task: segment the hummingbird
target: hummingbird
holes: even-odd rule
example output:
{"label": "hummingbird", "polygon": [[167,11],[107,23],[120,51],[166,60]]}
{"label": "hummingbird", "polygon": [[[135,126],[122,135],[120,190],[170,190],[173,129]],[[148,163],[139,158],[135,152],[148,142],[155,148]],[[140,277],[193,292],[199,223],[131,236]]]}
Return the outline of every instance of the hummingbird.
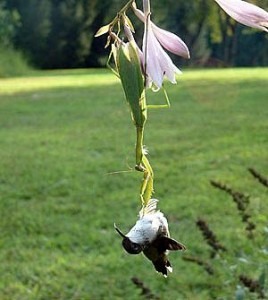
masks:
{"label": "hummingbird", "polygon": [[125,236],[118,227],[114,223],[115,230],[123,237],[122,244],[123,248],[130,254],[138,254],[142,252],[153,264],[157,272],[161,273],[167,278],[168,272],[172,272],[172,267],[170,262],[168,259],[168,254],[169,250],[177,251],[178,250],[185,250],[186,248],[183,244],[170,237],[167,220],[163,213],[157,210],[158,199],[150,199],[147,205],[140,210],[139,214],[139,218],[136,223]]}

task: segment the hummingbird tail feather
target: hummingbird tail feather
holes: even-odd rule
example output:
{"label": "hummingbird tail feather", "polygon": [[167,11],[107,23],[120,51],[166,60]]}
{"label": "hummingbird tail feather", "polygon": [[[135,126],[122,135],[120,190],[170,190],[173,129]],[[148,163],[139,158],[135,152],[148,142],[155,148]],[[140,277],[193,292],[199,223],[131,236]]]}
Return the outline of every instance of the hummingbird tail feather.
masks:
{"label": "hummingbird tail feather", "polygon": [[157,272],[161,273],[165,276],[163,277],[167,277],[168,273],[169,272],[167,271],[172,272],[172,267],[169,261],[170,260],[168,260],[161,258],[155,261],[153,261],[153,264]]}

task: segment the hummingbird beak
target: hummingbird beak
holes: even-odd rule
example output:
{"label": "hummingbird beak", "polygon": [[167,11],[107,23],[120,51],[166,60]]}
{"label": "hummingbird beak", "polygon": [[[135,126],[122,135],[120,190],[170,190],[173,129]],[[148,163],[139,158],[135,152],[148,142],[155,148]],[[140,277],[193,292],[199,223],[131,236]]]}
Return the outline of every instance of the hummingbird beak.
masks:
{"label": "hummingbird beak", "polygon": [[121,235],[124,239],[126,237],[119,229],[114,222],[114,226],[115,230],[119,233],[120,237]]}

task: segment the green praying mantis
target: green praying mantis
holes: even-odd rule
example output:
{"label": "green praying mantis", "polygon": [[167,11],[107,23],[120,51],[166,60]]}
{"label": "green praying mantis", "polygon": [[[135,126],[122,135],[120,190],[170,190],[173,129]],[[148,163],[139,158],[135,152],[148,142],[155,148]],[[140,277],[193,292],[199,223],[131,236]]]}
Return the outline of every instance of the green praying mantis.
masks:
{"label": "green praying mantis", "polygon": [[147,153],[144,147],[144,134],[145,124],[147,120],[147,112],[148,108],[165,107],[169,107],[168,97],[166,105],[147,105],[146,100],[146,86],[144,76],[142,72],[141,66],[135,43],[130,42],[125,44],[121,44],[116,48],[113,44],[112,51],[116,64],[116,68],[121,81],[125,96],[130,108],[132,119],[136,128],[136,146],[135,150],[136,154],[136,162],[135,169],[138,171],[143,172],[143,178],[140,190],[140,196],[143,208],[145,207],[151,198],[154,190],[154,175],[153,170],[146,155]]}
{"label": "green praying mantis", "polygon": [[145,124],[147,120],[147,110],[144,80],[138,55],[134,45],[131,42],[126,44],[122,44],[116,49],[112,49],[114,56],[119,77],[120,77],[125,96],[126,99],[130,107],[132,119],[136,128],[136,162],[135,169],[138,171],[143,172],[143,179],[140,190],[140,197],[143,206],[146,206],[152,195],[154,189],[153,186],[153,171],[148,159],[146,156],[146,152],[143,145]]}
{"label": "green praying mantis", "polygon": [[[127,43],[122,42],[118,37],[120,30],[120,22],[121,20],[126,28],[133,29],[131,22],[125,14],[126,10],[132,5],[133,0],[128,2],[126,6],[118,13],[116,18],[109,24],[103,27],[97,32],[96,37],[106,32],[109,32],[109,34],[106,47],[108,46],[113,38],[114,42],[111,46],[111,52],[108,59],[107,66],[120,78],[125,95],[126,101],[128,102],[131,112],[132,119],[136,128],[136,140],[135,153],[136,161],[135,170],[143,173],[143,178],[140,189],[140,199],[143,207],[146,207],[154,191],[154,175],[153,170],[146,155],[147,153],[144,147],[144,134],[145,124],[147,120],[147,112],[149,108],[169,107],[170,105],[165,89],[163,88],[167,104],[161,105],[147,105],[146,100],[146,54],[145,57],[144,71],[142,68],[136,43],[131,37]],[[110,63],[111,57],[113,57],[115,64],[115,68],[110,67]],[[114,26],[118,26],[118,32],[116,35],[112,30]]]}

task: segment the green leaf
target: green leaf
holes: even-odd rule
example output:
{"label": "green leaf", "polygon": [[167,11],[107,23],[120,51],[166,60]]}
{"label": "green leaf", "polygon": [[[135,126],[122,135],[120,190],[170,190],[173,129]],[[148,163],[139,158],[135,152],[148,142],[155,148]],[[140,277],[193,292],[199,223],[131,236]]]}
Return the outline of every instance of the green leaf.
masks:
{"label": "green leaf", "polygon": [[98,37],[102,35],[107,33],[108,32],[110,28],[110,24],[103,26],[99,29],[95,35],[95,37]]}
{"label": "green leaf", "polygon": [[132,32],[136,32],[135,31],[134,27],[131,21],[127,15],[125,13],[123,16],[124,23],[127,24]]}

